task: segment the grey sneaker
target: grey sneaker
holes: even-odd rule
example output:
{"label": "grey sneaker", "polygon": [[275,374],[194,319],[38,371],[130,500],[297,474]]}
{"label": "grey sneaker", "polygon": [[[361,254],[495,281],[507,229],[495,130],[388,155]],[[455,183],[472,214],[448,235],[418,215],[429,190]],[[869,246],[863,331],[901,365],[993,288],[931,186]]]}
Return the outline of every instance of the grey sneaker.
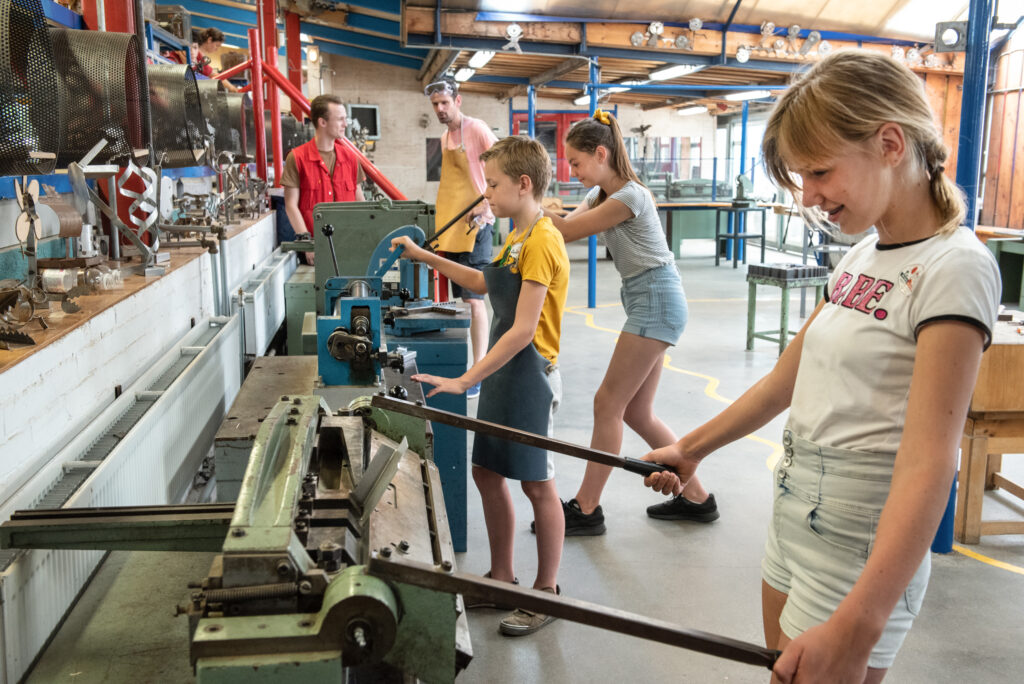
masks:
{"label": "grey sneaker", "polygon": [[[466,610],[479,609],[513,610],[513,606],[505,604],[500,604],[484,599],[468,599],[464,598],[464,606]],[[519,585],[519,579],[514,577],[512,584]],[[491,579],[491,572],[489,571],[482,576]]]}
{"label": "grey sneaker", "polygon": [[711,522],[718,519],[720,515],[713,494],[709,494],[706,501],[698,504],[690,501],[680,494],[672,499],[659,504],[647,507],[647,515],[653,518],[667,520],[679,520],[701,522]]}
{"label": "grey sneaker", "polygon": [[[508,636],[525,636],[533,633],[555,620],[554,616],[537,613],[520,608],[519,607],[500,621],[499,630],[501,634]],[[545,587],[539,590],[560,596],[560,587],[553,588]]]}

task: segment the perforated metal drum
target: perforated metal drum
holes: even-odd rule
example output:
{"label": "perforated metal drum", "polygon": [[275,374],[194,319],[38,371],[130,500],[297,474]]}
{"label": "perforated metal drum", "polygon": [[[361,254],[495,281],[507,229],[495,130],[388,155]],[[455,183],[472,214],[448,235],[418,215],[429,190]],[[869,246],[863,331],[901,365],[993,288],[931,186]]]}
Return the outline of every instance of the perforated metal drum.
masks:
{"label": "perforated metal drum", "polygon": [[62,109],[59,103],[58,78],[54,63],[52,46],[40,0],[0,0],[0,176],[49,173],[55,168],[62,127]]}
{"label": "perforated metal drum", "polygon": [[205,137],[208,131],[201,104],[195,73],[187,65],[149,65],[148,70],[153,127],[153,146],[158,159],[163,167],[184,167],[204,163]]}

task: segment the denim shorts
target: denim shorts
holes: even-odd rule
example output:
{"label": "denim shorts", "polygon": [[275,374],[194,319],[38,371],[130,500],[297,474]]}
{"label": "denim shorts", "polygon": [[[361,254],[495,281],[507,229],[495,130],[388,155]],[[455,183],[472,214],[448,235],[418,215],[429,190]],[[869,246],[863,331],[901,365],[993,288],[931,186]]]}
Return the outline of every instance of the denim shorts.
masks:
{"label": "denim shorts", "polygon": [[[857,581],[872,549],[879,517],[889,492],[895,456],[824,447],[800,438],[787,429],[783,436],[784,456],[776,466],[774,476],[774,508],[762,569],[762,577],[767,584],[788,596],[780,618],[782,632],[792,638],[829,618]],[[890,667],[922,604],[930,572],[930,555],[926,555],[893,611],[880,639],[871,652],[868,667],[886,669]]]}
{"label": "denim shorts", "polygon": [[623,280],[619,295],[628,318],[622,331],[644,337],[658,340],[674,346],[684,330],[688,316],[688,309],[679,274],[673,262],[649,270]]}

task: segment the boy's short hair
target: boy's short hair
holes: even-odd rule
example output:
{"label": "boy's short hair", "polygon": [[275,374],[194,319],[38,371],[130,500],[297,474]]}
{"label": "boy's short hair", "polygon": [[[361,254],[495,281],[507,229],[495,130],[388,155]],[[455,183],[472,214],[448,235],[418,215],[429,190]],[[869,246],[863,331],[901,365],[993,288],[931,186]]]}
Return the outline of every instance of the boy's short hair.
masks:
{"label": "boy's short hair", "polygon": [[532,180],[534,198],[539,201],[544,197],[551,177],[551,162],[547,151],[541,143],[525,136],[518,135],[506,137],[498,141],[490,148],[480,155],[480,160],[484,162],[491,160],[496,161],[501,171],[513,179],[517,179],[524,174]]}

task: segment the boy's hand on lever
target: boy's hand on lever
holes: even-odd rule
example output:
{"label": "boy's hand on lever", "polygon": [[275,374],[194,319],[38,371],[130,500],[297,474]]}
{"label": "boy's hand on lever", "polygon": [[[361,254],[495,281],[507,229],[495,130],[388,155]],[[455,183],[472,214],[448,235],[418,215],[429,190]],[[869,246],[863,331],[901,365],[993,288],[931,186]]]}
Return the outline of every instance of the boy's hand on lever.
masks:
{"label": "boy's hand on lever", "polygon": [[414,381],[431,385],[435,387],[426,394],[427,399],[440,393],[462,394],[466,392],[471,384],[460,378],[448,378],[426,374],[415,374],[410,377]]}
{"label": "boy's hand on lever", "polygon": [[421,260],[422,255],[427,253],[423,249],[415,244],[409,236],[401,236],[392,239],[391,246],[391,251],[401,251],[403,257],[413,260]]}
{"label": "boy's hand on lever", "polygon": [[664,494],[680,495],[685,485],[693,475],[700,461],[701,460],[685,453],[679,442],[654,450],[643,456],[642,460],[671,466],[675,472],[667,471],[651,474],[644,479],[644,485]]}

